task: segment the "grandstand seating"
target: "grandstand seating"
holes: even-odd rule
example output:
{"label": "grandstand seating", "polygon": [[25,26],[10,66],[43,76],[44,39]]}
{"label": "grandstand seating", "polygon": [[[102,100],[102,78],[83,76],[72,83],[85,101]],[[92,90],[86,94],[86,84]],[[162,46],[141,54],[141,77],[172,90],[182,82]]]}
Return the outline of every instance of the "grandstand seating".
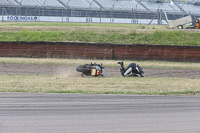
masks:
{"label": "grandstand seating", "polygon": [[137,11],[145,11],[145,8],[142,6],[140,6],[142,5],[137,2],[127,1],[118,1],[115,5],[115,9],[122,10]]}
{"label": "grandstand seating", "polygon": [[60,2],[53,0],[39,0],[42,2],[42,6],[51,7],[63,7],[65,6],[60,3]]}
{"label": "grandstand seating", "polygon": [[[176,13],[180,12],[180,9],[175,6],[170,5],[169,3],[164,3],[166,4],[162,3],[152,3],[146,2],[144,3],[143,3],[149,10],[153,12],[157,12],[158,9],[162,9],[164,11],[169,13],[173,13],[176,12]],[[175,9],[176,7],[176,11]]]}
{"label": "grandstand seating", "polygon": [[63,2],[61,3],[63,3],[69,8],[74,8],[77,9],[75,8],[81,9],[79,8],[83,9],[86,8],[86,9],[90,7],[90,3],[85,0],[66,0],[68,1],[64,0],[59,0]]}
{"label": "grandstand seating", "polygon": [[0,1],[0,6],[16,6],[18,4],[13,0],[4,0]]}
{"label": "grandstand seating", "polygon": [[44,9],[47,8],[71,9],[86,10],[93,10],[100,11],[100,9],[103,11],[117,11],[117,12],[121,11],[136,12],[140,12],[144,13],[144,12],[148,13],[152,13],[156,14],[159,8],[160,9],[161,9],[169,14],[183,15],[190,15],[188,14],[199,16],[200,12],[200,6],[198,6],[198,3],[200,3],[200,0],[188,0],[188,2],[185,2],[185,0],[167,0],[169,1],[161,0],[0,0],[0,8],[3,7],[3,8],[12,7],[21,7],[34,8],[36,7]]}
{"label": "grandstand seating", "polygon": [[169,5],[172,9],[172,11],[176,13],[180,13],[181,11],[179,7],[177,5],[173,4],[169,4]]}
{"label": "grandstand seating", "polygon": [[116,2],[112,0],[105,0],[107,1],[100,0],[96,0],[96,2],[97,2],[104,8],[102,9],[113,10],[113,6],[114,6]]}
{"label": "grandstand seating", "polygon": [[196,6],[188,4],[183,4],[185,5],[181,4],[183,5],[179,4],[180,8],[181,6],[183,10],[188,14],[194,14],[195,15],[200,13],[200,6]]}

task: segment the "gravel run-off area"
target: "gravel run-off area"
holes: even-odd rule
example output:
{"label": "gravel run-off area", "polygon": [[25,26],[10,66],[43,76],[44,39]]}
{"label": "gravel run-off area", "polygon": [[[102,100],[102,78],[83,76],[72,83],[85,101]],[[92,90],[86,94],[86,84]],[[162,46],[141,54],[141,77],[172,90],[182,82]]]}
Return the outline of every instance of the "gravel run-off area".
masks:
{"label": "gravel run-off area", "polygon": [[[32,75],[30,74],[37,75],[48,75],[65,74],[69,74],[78,75],[76,76],[81,75],[79,72],[76,72],[76,67],[78,66],[60,65],[40,65],[22,64],[2,63],[0,63],[0,74],[15,74],[19,75],[24,74]],[[145,68],[144,66],[143,70],[145,74],[145,77],[168,77],[187,78],[200,78],[200,70],[198,69],[191,69],[171,68]],[[109,67],[105,66],[104,71],[103,69],[104,76],[121,76],[120,73],[119,67]]]}

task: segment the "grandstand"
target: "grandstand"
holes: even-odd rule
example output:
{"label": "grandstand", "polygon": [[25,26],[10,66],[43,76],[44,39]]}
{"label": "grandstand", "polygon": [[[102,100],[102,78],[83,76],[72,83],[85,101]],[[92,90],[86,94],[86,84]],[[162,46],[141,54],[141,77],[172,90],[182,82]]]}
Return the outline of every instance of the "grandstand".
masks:
{"label": "grandstand", "polygon": [[[19,21],[19,16],[34,16],[34,19],[37,18],[37,21],[45,21],[46,19],[42,20],[42,17],[58,17],[62,17],[62,22],[64,17],[69,23],[70,17],[84,17],[89,18],[89,22],[93,22],[94,18],[99,18],[97,22],[104,18],[107,18],[107,21],[110,22],[117,18],[118,19],[122,18],[123,19],[146,19],[150,20],[157,19],[164,20],[166,21],[176,19],[184,16],[191,15],[195,19],[199,17],[200,11],[200,0],[187,0],[189,1],[181,0],[0,0],[0,7],[1,15],[0,20],[5,21],[10,21],[13,19],[8,16],[12,16],[14,20]],[[28,19],[26,18],[22,19],[22,21]],[[73,18],[74,21],[77,18]],[[52,20],[59,19],[55,18]]]}

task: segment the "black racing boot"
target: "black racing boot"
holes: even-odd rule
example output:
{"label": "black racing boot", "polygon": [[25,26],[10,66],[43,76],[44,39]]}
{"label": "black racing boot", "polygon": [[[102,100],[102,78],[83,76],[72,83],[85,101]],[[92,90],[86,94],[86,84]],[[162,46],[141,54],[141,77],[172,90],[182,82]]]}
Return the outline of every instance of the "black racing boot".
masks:
{"label": "black racing boot", "polygon": [[124,63],[122,62],[116,62],[121,65],[120,70],[122,76],[124,76],[125,68],[124,67]]}
{"label": "black racing boot", "polygon": [[122,66],[123,66],[123,62],[116,62],[119,64]]}

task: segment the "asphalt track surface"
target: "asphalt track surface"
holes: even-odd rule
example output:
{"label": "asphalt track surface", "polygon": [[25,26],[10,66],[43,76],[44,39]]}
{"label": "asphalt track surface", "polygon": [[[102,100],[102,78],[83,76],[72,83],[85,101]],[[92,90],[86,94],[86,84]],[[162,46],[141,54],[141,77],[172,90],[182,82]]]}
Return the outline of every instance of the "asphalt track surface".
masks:
{"label": "asphalt track surface", "polygon": [[117,95],[107,95],[85,94],[48,94],[26,93],[0,93],[0,133],[139,133],[194,133],[200,133],[200,96],[151,96]]}

